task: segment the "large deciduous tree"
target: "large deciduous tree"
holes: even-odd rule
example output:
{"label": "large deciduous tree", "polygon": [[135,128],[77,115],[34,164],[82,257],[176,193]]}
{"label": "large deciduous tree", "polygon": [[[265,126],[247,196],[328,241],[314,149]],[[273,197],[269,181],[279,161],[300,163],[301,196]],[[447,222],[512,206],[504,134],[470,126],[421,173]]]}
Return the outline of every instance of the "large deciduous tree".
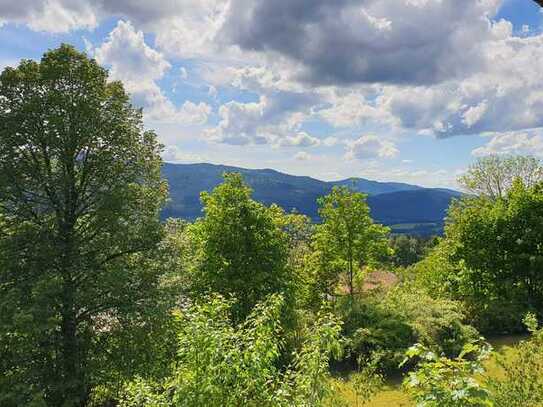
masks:
{"label": "large deciduous tree", "polygon": [[196,296],[213,293],[236,297],[237,303],[232,308],[235,320],[241,321],[249,314],[254,306],[272,293],[285,293],[288,301],[292,281],[290,269],[287,264],[289,251],[288,238],[283,228],[284,224],[283,213],[277,206],[269,208],[251,199],[251,189],[244,183],[240,174],[232,173],[224,175],[224,183],[215,188],[211,193],[203,192],[204,217],[191,226],[190,231],[195,243],[196,251],[195,255],[196,270],[194,276],[193,286]]}
{"label": "large deciduous tree", "polygon": [[534,157],[528,156],[507,156],[492,155],[480,158],[473,164],[469,168],[465,174],[459,178],[459,184],[471,193],[480,196],[484,196],[495,199],[504,197],[512,186],[515,180],[519,179],[523,182],[525,186],[529,187],[543,181],[543,167],[540,160]]}
{"label": "large deciduous tree", "polygon": [[314,247],[319,257],[321,271],[319,277],[326,290],[333,289],[339,278],[342,274],[347,276],[348,291],[352,297],[354,293],[354,281],[355,273],[361,268],[385,256],[388,251],[388,228],[373,222],[366,200],[366,195],[352,191],[346,187],[334,187],[330,194],[317,200],[320,206],[319,213],[323,222],[316,227],[316,231],[314,235]]}
{"label": "large deciduous tree", "polygon": [[2,372],[0,393],[7,397],[9,385],[17,396],[2,399],[1,405],[23,405],[25,397],[42,397],[49,406],[84,405],[90,389],[100,372],[100,366],[108,363],[107,341],[128,326],[145,326],[146,310],[157,287],[158,271],[141,267],[141,254],[154,247],[160,236],[159,212],[167,194],[167,188],[160,178],[160,147],[153,132],[144,131],[141,111],[131,105],[121,83],[108,81],[108,73],[94,61],[70,46],[64,45],[46,53],[40,61],[24,60],[15,68],[5,68],[0,77],[0,212],[3,218],[0,233],[0,365]]}
{"label": "large deciduous tree", "polygon": [[485,197],[467,198],[456,203],[450,210],[446,233],[451,261],[462,266],[456,277],[462,294],[476,304],[480,310],[491,309],[493,303],[503,303],[504,310],[496,310],[495,318],[502,318],[504,312],[519,323],[524,313],[529,310],[542,312],[543,302],[543,185],[526,187],[521,180],[517,179],[504,197],[494,200]]}

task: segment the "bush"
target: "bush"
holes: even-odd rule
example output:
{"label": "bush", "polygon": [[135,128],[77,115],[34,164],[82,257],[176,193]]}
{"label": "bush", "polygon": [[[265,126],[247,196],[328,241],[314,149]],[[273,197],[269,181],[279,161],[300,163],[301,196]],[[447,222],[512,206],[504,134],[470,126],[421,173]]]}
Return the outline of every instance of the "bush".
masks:
{"label": "bush", "polygon": [[404,386],[412,398],[417,402],[417,406],[424,407],[493,407],[489,392],[474,379],[474,375],[483,372],[482,362],[489,357],[490,347],[485,344],[481,345],[474,343],[465,345],[459,356],[453,359],[441,356],[419,344],[415,345],[407,351],[404,363],[411,360],[418,361],[417,369],[409,374],[404,382]]}
{"label": "bush", "polygon": [[340,302],[339,308],[344,320],[344,334],[347,339],[347,346],[352,362],[359,358],[376,358],[380,360],[379,366],[387,370],[396,369],[403,358],[405,351],[416,343],[420,343],[436,351],[448,355],[458,354],[466,343],[478,337],[477,331],[465,323],[465,317],[460,303],[451,300],[431,298],[428,294],[410,284],[404,284],[382,295],[375,295],[362,299],[358,299],[351,304],[344,300]]}
{"label": "bush", "polygon": [[329,356],[340,349],[338,339],[340,327],[332,317],[325,313],[320,314],[301,348],[295,354],[291,365],[283,368],[279,362],[283,344],[282,328],[279,321],[284,302],[280,295],[270,295],[265,302],[258,304],[246,320],[236,327],[231,321],[232,303],[219,297],[211,297],[207,304],[191,306],[179,316],[181,329],[179,333],[178,355],[169,377],[158,383],[152,381],[137,379],[126,385],[120,407],[205,406],[318,406],[327,394]]}

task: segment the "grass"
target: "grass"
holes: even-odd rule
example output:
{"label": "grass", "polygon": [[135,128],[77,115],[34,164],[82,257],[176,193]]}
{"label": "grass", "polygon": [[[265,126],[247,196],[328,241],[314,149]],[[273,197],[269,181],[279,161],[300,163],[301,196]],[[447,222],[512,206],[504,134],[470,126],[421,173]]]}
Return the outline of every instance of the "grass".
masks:
{"label": "grass", "polygon": [[[369,401],[365,403],[358,400],[350,380],[346,380],[338,378],[334,379],[334,384],[337,390],[339,398],[346,403],[346,406],[355,407],[414,407],[415,405],[401,387],[402,377],[392,377],[387,380],[385,388]],[[507,354],[513,346],[527,337],[520,335],[511,335],[487,339],[494,348],[495,352]],[[492,377],[500,377],[503,373],[493,357],[485,363],[485,367],[486,371],[485,376]]]}

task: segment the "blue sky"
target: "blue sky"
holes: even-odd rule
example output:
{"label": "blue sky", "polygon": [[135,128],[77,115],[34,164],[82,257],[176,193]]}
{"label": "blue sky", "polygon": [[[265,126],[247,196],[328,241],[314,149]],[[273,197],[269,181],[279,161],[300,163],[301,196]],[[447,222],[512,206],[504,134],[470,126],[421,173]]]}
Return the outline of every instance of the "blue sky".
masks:
{"label": "blue sky", "polygon": [[475,158],[488,154],[530,154],[543,158],[543,14],[532,0],[297,0],[167,0],[159,2],[140,0],[28,0],[0,3],[0,68],[17,64],[21,58],[39,59],[46,50],[67,42],[88,53],[109,69],[111,78],[123,80],[135,104],[144,108],[146,126],[156,130],[165,147],[164,160],[172,162],[213,162],[253,168],[268,168],[327,180],[358,176],[372,179],[410,182],[428,186],[456,186],[456,179]]}

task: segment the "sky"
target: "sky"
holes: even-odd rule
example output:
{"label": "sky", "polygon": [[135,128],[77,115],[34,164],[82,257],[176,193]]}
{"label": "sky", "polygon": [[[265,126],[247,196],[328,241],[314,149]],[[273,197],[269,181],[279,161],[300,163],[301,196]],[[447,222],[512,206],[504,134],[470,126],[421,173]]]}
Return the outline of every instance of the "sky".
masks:
{"label": "sky", "polygon": [[476,158],[489,154],[526,154],[543,157],[543,12],[532,0],[105,0],[0,0],[0,68],[17,65],[22,58],[39,60],[45,51],[69,42],[108,68],[111,80],[122,80],[135,105],[143,108],[146,128],[155,130],[164,146],[163,159],[168,162],[187,163],[207,162],[253,168],[271,168],[291,174],[306,175],[327,181],[359,176],[375,180],[408,182],[431,187],[456,187],[456,179]]}

